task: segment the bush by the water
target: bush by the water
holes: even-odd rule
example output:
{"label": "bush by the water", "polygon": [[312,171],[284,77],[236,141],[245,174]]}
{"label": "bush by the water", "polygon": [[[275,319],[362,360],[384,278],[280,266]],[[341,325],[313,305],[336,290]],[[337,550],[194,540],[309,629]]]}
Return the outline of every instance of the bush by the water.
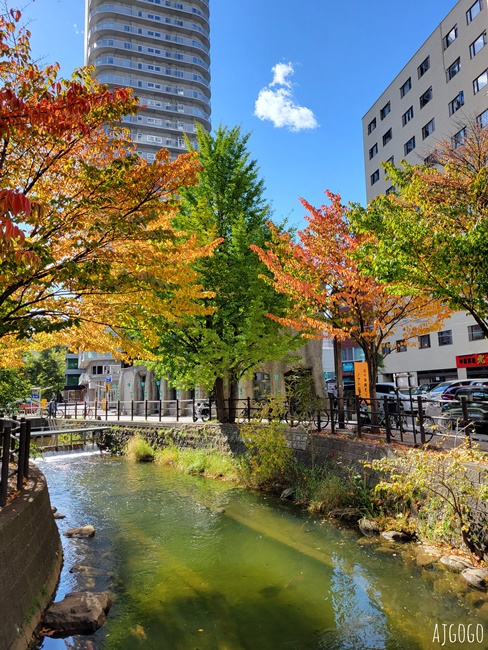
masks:
{"label": "bush by the water", "polygon": [[134,435],[128,442],[125,449],[125,454],[129,460],[137,462],[150,462],[154,461],[156,453],[149,443],[140,435]]}
{"label": "bush by the water", "polygon": [[173,443],[156,452],[156,463],[162,465],[171,465],[189,474],[196,475],[202,475],[213,478],[221,478],[229,480],[237,480],[237,469],[236,464],[231,455],[215,451],[209,451],[202,449],[178,448]]}
{"label": "bush by the water", "polygon": [[241,435],[248,451],[240,460],[240,472],[243,480],[250,486],[258,488],[277,489],[289,487],[295,475],[295,464],[292,450],[288,445],[284,426],[277,422],[271,422],[265,425],[252,422],[241,427]]}

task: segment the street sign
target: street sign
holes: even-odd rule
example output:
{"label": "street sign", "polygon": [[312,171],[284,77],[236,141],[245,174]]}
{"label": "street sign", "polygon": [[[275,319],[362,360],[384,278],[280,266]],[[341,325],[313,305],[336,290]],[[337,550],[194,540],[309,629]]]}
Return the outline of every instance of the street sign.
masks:
{"label": "street sign", "polygon": [[356,395],[364,399],[370,399],[369,380],[367,363],[364,361],[356,361],[354,364],[354,375],[355,383]]}
{"label": "street sign", "polygon": [[112,381],[112,377],[111,375],[107,375],[105,379],[106,383],[111,383]]}

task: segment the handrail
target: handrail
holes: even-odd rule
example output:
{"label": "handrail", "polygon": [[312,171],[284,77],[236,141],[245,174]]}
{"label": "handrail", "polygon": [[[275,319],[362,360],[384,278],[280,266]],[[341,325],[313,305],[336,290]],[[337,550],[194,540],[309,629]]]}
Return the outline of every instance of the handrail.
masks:
{"label": "handrail", "polygon": [[17,474],[17,479],[15,484],[15,488],[18,492],[22,489],[24,482],[29,476],[29,462],[31,430],[31,422],[23,418],[19,421],[12,419],[0,419],[0,446],[1,452],[0,461],[0,508],[4,507],[7,502],[8,496],[14,489],[11,478]]}

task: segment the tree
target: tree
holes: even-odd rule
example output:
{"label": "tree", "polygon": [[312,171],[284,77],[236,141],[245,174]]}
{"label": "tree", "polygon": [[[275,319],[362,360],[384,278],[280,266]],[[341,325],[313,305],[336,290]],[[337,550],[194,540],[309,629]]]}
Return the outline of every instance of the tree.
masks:
{"label": "tree", "polygon": [[29,395],[29,382],[21,368],[11,368],[7,369],[0,369],[0,409],[4,409],[12,405],[17,401],[26,399]]}
{"label": "tree", "polygon": [[31,387],[39,387],[44,390],[45,388],[48,394],[56,395],[62,391],[65,384],[65,363],[66,349],[60,346],[56,346],[37,353],[29,353],[25,361],[24,371]]}
{"label": "tree", "polygon": [[[219,421],[233,420],[238,392],[238,381],[268,360],[281,358],[291,349],[300,345],[299,337],[267,318],[266,313],[283,314],[287,300],[278,294],[261,276],[266,274],[266,268],[249,248],[252,243],[263,247],[271,232],[266,224],[270,210],[263,197],[264,183],[259,177],[256,161],[251,159],[246,147],[250,134],[242,135],[238,126],[231,129],[220,126],[213,136],[197,125],[198,158],[201,165],[197,185],[182,189],[180,210],[174,221],[176,226],[196,236],[197,242],[204,246],[215,240],[220,242],[213,256],[196,260],[192,266],[205,290],[213,294],[199,302],[210,314],[182,319],[180,323],[159,323],[153,327],[159,334],[158,344],[153,351],[158,357],[157,370],[179,387],[191,387],[200,384],[215,393]],[[230,398],[230,416],[225,409],[225,400]]]}
{"label": "tree", "polygon": [[331,203],[318,209],[301,199],[302,204],[310,214],[306,218],[308,226],[298,233],[300,242],[294,242],[289,233],[282,233],[272,227],[273,243],[269,251],[255,249],[274,277],[274,286],[292,299],[292,307],[285,318],[273,316],[280,324],[302,331],[309,336],[322,336],[326,333],[341,340],[350,339],[356,342],[364,352],[368,368],[371,399],[376,397],[375,386],[379,360],[383,355],[383,342],[392,335],[400,324],[404,327],[402,337],[407,340],[435,328],[447,312],[435,300],[412,297],[399,297],[390,293],[388,287],[361,273],[353,255],[364,239],[351,228],[348,210],[341,204],[341,196],[325,191]]}
{"label": "tree", "polygon": [[453,310],[469,312],[488,337],[488,129],[471,124],[461,145],[454,148],[451,142],[441,142],[429,157],[430,164],[415,166],[402,162],[402,170],[388,163],[385,167],[395,189],[393,194],[376,197],[366,209],[358,208],[352,211],[352,219],[355,227],[366,236],[358,253],[363,269],[372,276],[389,283],[398,294],[430,296],[443,302]]}
{"label": "tree", "polygon": [[[134,355],[134,344],[125,337],[124,315],[143,320],[146,312],[175,316],[201,311],[195,300],[203,295],[189,262],[212,251],[212,242],[202,248],[194,239],[174,233],[171,223],[182,187],[195,182],[198,163],[192,152],[170,162],[168,151],[160,151],[151,165],[135,154],[135,146],[118,122],[137,110],[137,101],[126,88],[109,91],[92,78],[89,68],[76,71],[70,80],[58,80],[58,65],[41,68],[30,59],[29,32],[16,26],[21,15],[12,11],[11,19],[0,17],[0,79],[2,83],[0,97],[0,348],[5,352],[19,347],[19,341],[26,341],[25,347],[54,344],[44,335],[78,327],[71,345],[109,349],[124,348]],[[2,353],[2,364],[8,357]]]}

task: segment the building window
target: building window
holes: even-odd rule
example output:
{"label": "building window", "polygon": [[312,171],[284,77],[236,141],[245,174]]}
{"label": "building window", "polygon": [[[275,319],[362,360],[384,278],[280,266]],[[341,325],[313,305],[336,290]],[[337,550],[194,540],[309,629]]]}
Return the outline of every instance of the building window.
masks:
{"label": "building window", "polygon": [[425,157],[423,161],[424,165],[433,166],[439,164],[438,156],[434,153],[432,153]]}
{"label": "building window", "polygon": [[400,94],[402,98],[407,94],[412,87],[411,78],[409,77],[405,83],[400,87]]}
{"label": "building window", "polygon": [[388,195],[392,194],[393,193],[395,189],[394,186],[390,186],[390,187],[386,189],[385,194]]}
{"label": "building window", "polygon": [[457,75],[461,68],[460,58],[459,57],[447,68],[446,73],[446,78],[447,82],[451,80],[452,80],[453,77]]}
{"label": "building window", "polygon": [[457,37],[458,36],[458,32],[457,25],[455,25],[444,38],[443,41],[444,45],[444,49],[447,49],[454,41]]}
{"label": "building window", "polygon": [[419,79],[427,72],[430,67],[430,58],[428,55],[425,60],[418,66],[418,77]]}
{"label": "building window", "polygon": [[391,105],[389,101],[380,111],[380,116],[381,120],[385,119],[385,117],[389,114],[391,110]]}
{"label": "building window", "polygon": [[75,358],[68,358],[67,361],[67,369],[69,370],[78,369],[78,359],[77,357]]}
{"label": "building window", "polygon": [[394,156],[392,156],[384,162],[388,163],[394,164]]}
{"label": "building window", "polygon": [[397,353],[401,352],[405,352],[407,351],[407,347],[404,339],[402,339],[396,341],[396,351]]}
{"label": "building window", "polygon": [[419,348],[422,349],[430,348],[431,347],[430,334],[425,334],[427,335],[422,335],[418,337]]}
{"label": "building window", "polygon": [[411,106],[402,116],[402,125],[405,126],[414,116],[413,106]]}
{"label": "building window", "polygon": [[487,85],[488,81],[488,69],[487,69],[476,79],[473,82],[473,86],[474,94],[476,94],[483,88]]}
{"label": "building window", "polygon": [[383,146],[385,146],[392,138],[392,129],[390,128],[383,136]]}
{"label": "building window", "polygon": [[373,118],[373,119],[368,125],[367,129],[368,135],[372,133],[372,131],[374,131],[376,127],[376,118]]}
{"label": "building window", "polygon": [[422,129],[422,139],[425,139],[434,132],[435,128],[434,118],[433,120],[432,118]]}
{"label": "building window", "polygon": [[371,149],[369,151],[369,157],[370,161],[374,156],[376,156],[378,152],[378,146],[376,142]]}
{"label": "building window", "polygon": [[438,345],[441,346],[452,345],[452,330],[448,330],[444,331],[438,332]]}
{"label": "building window", "polygon": [[379,176],[380,178],[379,171],[380,170],[375,170],[375,171],[370,177],[371,185],[373,185],[377,182],[379,181]]}
{"label": "building window", "polygon": [[391,347],[390,343],[385,343],[382,345],[381,352],[381,353],[383,357],[386,356],[391,353]]}
{"label": "building window", "polygon": [[472,59],[486,44],[486,32],[485,30],[470,46],[470,55]]}
{"label": "building window", "polygon": [[468,10],[466,13],[467,23],[467,24],[471,23],[474,18],[479,14],[482,8],[482,0],[477,0]]}
{"label": "building window", "polygon": [[451,116],[461,108],[464,104],[464,93],[462,90],[449,104],[449,115]]}
{"label": "building window", "polygon": [[488,109],[481,114],[477,117],[477,123],[479,128],[483,128],[488,125]]}
{"label": "building window", "polygon": [[473,326],[468,326],[468,335],[469,341],[473,341],[485,339],[487,337],[486,336],[482,329],[479,325],[471,325]]}
{"label": "building window", "polygon": [[413,136],[404,146],[404,154],[407,155],[412,151],[415,149],[415,136]]}
{"label": "building window", "polygon": [[420,108],[423,108],[426,104],[432,100],[433,96],[432,86],[431,85],[420,97]]}
{"label": "building window", "polygon": [[464,127],[458,131],[451,139],[452,149],[456,149],[461,146],[464,142],[466,135],[466,128]]}

